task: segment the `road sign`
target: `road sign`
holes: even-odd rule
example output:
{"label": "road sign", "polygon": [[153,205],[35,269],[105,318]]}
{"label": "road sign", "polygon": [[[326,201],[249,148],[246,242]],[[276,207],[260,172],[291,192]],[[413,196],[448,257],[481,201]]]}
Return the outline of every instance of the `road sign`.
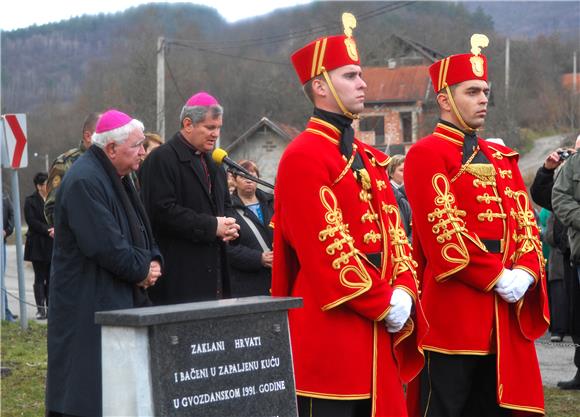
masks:
{"label": "road sign", "polygon": [[27,139],[26,114],[7,114],[2,116],[2,128],[4,139],[4,144],[6,152],[6,158],[2,158],[3,167],[15,169],[24,168],[28,166],[28,154]]}

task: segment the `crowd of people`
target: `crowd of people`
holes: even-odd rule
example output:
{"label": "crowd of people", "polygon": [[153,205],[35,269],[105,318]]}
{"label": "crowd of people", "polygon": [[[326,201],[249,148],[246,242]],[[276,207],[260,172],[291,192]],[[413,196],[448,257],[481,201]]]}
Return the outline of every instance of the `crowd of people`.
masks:
{"label": "crowd of people", "polygon": [[[166,142],[156,133],[147,133],[141,121],[116,109],[90,114],[83,124],[81,144],[56,159],[50,172],[34,176],[35,192],[26,199],[25,215],[29,228],[24,259],[31,261],[35,272],[34,291],[39,320],[48,317],[48,362],[46,402],[48,416],[102,416],[101,392],[100,329],[93,321],[97,311],[261,295],[302,297],[305,307],[289,311],[298,410],[301,417],[470,416],[544,415],[543,389],[534,341],[546,332],[552,315],[551,333],[557,338],[569,333],[580,344],[580,220],[580,155],[574,152],[565,165],[557,152],[549,155],[531,187],[534,201],[551,212],[543,238],[552,248],[547,271],[532,204],[517,165],[518,154],[506,145],[478,137],[487,115],[489,88],[487,61],[481,50],[490,43],[485,35],[472,35],[470,53],[452,55],[434,63],[429,70],[440,117],[432,133],[414,144],[406,155],[389,156],[356,139],[352,123],[364,109],[366,85],[353,32],[357,19],[343,14],[344,34],[319,38],[294,52],[290,59],[314,111],[305,128],[288,146],[279,163],[274,196],[236,170],[228,173],[211,158],[224,120],[224,108],[209,92],[197,92],[183,104],[176,133]],[[257,163],[246,159],[238,163],[253,177],[261,177]],[[580,370],[572,381],[562,381],[560,388],[580,390]],[[4,237],[13,230],[5,213]],[[580,369],[580,351],[577,347],[574,364]]]}
{"label": "crowd of people", "polygon": [[547,285],[551,318],[550,329],[552,342],[562,342],[565,335],[570,335],[575,346],[574,361],[576,373],[571,380],[558,382],[558,387],[565,389],[580,389],[580,269],[580,212],[579,156],[577,151],[580,147],[580,134],[573,149],[556,149],[549,155],[537,172],[530,189],[531,197],[542,209],[546,217],[546,223],[543,232],[543,241],[545,248],[549,250],[547,266]]}

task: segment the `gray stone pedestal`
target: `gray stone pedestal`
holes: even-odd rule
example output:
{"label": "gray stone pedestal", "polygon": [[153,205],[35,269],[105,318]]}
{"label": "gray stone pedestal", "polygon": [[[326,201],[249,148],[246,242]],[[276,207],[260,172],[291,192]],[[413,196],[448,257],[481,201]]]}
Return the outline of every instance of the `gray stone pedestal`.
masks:
{"label": "gray stone pedestal", "polygon": [[243,298],[96,313],[96,322],[102,325],[103,415],[107,417],[119,416],[160,417],[166,416],[211,417],[297,417],[297,411],[287,315],[287,309],[302,306],[302,300],[297,298],[248,297]]}

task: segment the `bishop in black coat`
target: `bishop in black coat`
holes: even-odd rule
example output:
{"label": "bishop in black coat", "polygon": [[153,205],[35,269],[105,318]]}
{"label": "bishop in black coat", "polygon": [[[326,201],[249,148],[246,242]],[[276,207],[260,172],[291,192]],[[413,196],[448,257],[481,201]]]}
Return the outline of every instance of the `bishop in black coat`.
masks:
{"label": "bishop in black coat", "polygon": [[217,216],[224,216],[231,206],[225,171],[212,160],[208,153],[200,153],[190,146],[179,131],[170,140],[153,151],[144,162],[139,172],[142,198],[151,222],[154,235],[165,260],[163,278],[148,292],[154,304],[171,304],[225,298],[229,296],[229,275],[224,242],[216,236]]}
{"label": "bishop in black coat", "polygon": [[[162,262],[161,256],[154,241],[148,220],[137,193],[127,175],[121,179],[104,150],[97,145],[93,145],[75,163],[64,178],[57,192],[54,218],[55,236],[51,274],[48,331],[48,359],[46,405],[49,416],[70,415],[88,417],[100,417],[102,411],[101,327],[95,324],[95,312],[131,308],[147,304],[143,286],[150,281],[152,264]],[[143,147],[132,142],[138,139],[130,136],[127,144],[107,144],[112,150],[134,152],[137,148],[144,155]],[[140,136],[144,139],[141,123]]]}

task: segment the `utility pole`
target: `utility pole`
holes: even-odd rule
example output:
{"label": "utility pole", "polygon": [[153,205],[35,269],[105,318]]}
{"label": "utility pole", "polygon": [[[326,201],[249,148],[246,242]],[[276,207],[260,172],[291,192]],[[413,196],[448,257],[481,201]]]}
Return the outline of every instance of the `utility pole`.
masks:
{"label": "utility pole", "polygon": [[573,86],[572,90],[574,94],[578,93],[577,84],[577,52],[575,51],[573,55],[573,79],[572,77]]}
{"label": "utility pole", "polygon": [[164,72],[165,64],[165,39],[159,36],[157,46],[157,133],[163,138],[165,138],[165,70]]}
{"label": "utility pole", "polygon": [[510,108],[509,107],[509,76],[510,54],[510,39],[506,37],[506,44],[505,65],[505,97],[506,107]]}
{"label": "utility pole", "polygon": [[32,155],[35,157],[41,157],[44,159],[45,167],[45,171],[48,175],[49,171],[49,154],[47,153],[42,155],[36,152]]}
{"label": "utility pole", "polygon": [[577,98],[578,91],[577,80],[577,52],[575,51],[573,55],[573,62],[572,85],[572,97],[571,102],[572,106],[571,117],[571,125],[573,131],[576,127],[575,122],[576,113],[578,109],[577,108],[578,99]]}

